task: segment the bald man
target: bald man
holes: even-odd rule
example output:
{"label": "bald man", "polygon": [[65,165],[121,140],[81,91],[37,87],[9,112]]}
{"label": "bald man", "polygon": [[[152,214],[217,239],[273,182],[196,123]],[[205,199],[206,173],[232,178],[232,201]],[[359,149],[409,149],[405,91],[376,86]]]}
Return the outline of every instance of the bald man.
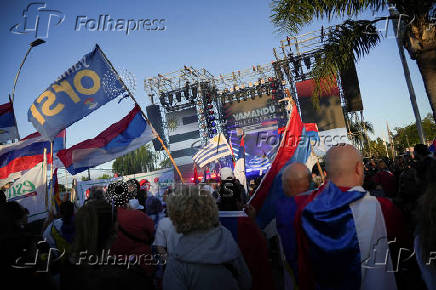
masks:
{"label": "bald man", "polygon": [[387,260],[387,265],[376,264],[379,258],[389,252],[389,246],[388,241],[395,240],[394,231],[398,238],[401,234],[392,229],[386,230],[398,217],[389,200],[381,199],[371,196],[362,188],[364,177],[364,167],[361,154],[356,148],[351,145],[342,144],[330,148],[325,157],[326,170],[330,180],[318,190],[313,192],[304,202],[297,205],[295,220],[296,242],[299,250],[297,256],[302,255],[297,260],[298,275],[297,279],[301,289],[397,289],[394,273],[388,270],[392,268],[392,260],[390,256]]}
{"label": "bald man", "polygon": [[346,144],[332,147],[327,153],[325,158],[326,166],[326,170],[330,180],[334,184],[339,187],[346,188],[351,188],[355,186],[362,186],[364,179],[364,166],[361,154],[354,146]]}
{"label": "bald man", "polygon": [[285,195],[290,197],[295,196],[301,194],[309,193],[308,191],[310,186],[311,180],[311,173],[305,164],[298,162],[294,162],[285,168],[282,174],[282,184],[283,190]]}

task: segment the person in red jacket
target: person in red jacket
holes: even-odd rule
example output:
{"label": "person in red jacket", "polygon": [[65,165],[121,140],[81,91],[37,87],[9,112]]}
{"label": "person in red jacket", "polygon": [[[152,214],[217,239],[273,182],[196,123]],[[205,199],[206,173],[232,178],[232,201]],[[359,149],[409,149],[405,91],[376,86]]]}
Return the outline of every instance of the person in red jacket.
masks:
{"label": "person in red jacket", "polygon": [[386,164],[383,160],[378,163],[378,168],[379,170],[377,174],[373,177],[375,184],[383,189],[383,191],[387,197],[394,197],[397,191],[396,179],[393,173],[388,169]]}
{"label": "person in red jacket", "polygon": [[152,265],[154,264],[153,257],[151,249],[151,245],[154,239],[154,223],[146,214],[139,210],[133,209],[128,207],[129,195],[126,183],[120,181],[108,186],[107,194],[112,204],[117,207],[118,219],[118,234],[116,239],[111,248],[111,253],[117,255],[127,255],[132,264],[136,266],[140,266],[145,272],[146,275],[151,276],[153,271]]}

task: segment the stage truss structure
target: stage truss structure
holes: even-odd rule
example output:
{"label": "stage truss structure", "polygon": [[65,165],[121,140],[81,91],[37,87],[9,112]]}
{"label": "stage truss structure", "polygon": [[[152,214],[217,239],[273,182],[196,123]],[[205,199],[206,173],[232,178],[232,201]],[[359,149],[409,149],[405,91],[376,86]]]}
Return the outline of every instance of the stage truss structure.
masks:
{"label": "stage truss structure", "polygon": [[[204,68],[196,68],[186,65],[175,71],[144,79],[144,88],[152,104],[159,100],[164,113],[183,110],[183,109],[195,107],[199,118],[199,127],[204,145],[211,136],[217,133],[225,132],[225,122],[223,112],[223,104],[237,102],[250,98],[254,99],[260,96],[274,94],[277,101],[288,108],[288,99],[283,92],[285,88],[289,89],[292,98],[296,103],[299,110],[298,97],[295,86],[296,82],[311,78],[311,71],[315,55],[322,47],[324,39],[335,26],[329,26],[297,36],[290,36],[280,41],[280,46],[272,49],[275,60],[268,63],[226,73],[214,75]],[[344,97],[339,76],[337,76],[338,87],[340,92],[341,104],[345,105]],[[348,133],[349,131],[349,120],[355,115],[344,112]]]}

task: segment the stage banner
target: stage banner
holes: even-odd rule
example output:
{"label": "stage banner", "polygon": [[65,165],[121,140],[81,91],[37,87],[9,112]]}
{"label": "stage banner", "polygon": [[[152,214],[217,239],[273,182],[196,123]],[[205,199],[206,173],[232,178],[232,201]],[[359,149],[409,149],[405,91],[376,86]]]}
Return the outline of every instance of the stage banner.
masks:
{"label": "stage banner", "polygon": [[98,45],[96,45],[92,52],[88,53],[78,62],[65,72],[40,95],[36,99],[31,106],[28,112],[28,121],[44,136],[51,140],[63,129],[86,116],[111,100],[124,93],[125,89],[116,72],[108,61]]}
{"label": "stage banner", "polygon": [[224,105],[224,111],[227,122],[227,135],[230,136],[234,154],[236,157],[241,149],[241,142],[242,135],[244,135],[245,153],[245,165],[247,178],[254,177],[266,172],[270,166],[277,149],[280,142],[280,137],[277,129],[282,128],[286,125],[287,117],[286,112],[283,106],[272,100],[271,96],[263,95],[264,96],[238,102],[228,103]]}
{"label": "stage banner", "polygon": [[39,163],[33,168],[29,170],[13,183],[6,192],[7,200],[10,201],[16,201],[29,210],[29,222],[38,219],[44,218],[47,214],[45,203],[46,187],[44,176],[46,173],[43,162]]}

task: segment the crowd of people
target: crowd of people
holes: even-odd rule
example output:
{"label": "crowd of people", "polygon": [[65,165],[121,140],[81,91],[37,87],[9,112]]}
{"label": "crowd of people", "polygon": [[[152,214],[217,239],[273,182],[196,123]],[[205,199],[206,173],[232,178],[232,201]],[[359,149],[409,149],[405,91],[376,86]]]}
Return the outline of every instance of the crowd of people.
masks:
{"label": "crowd of people", "polygon": [[[90,189],[89,197],[80,209],[70,201],[63,201],[56,217],[52,214],[41,224],[27,223],[27,211],[17,202],[7,200],[3,192],[0,196],[0,255],[1,271],[6,279],[3,283],[19,288],[30,287],[40,289],[279,289],[426,289],[436,289],[436,159],[424,145],[415,145],[414,156],[406,155],[384,160],[362,159],[360,152],[351,145],[337,145],[328,150],[323,163],[311,170],[301,163],[292,163],[281,170],[282,194],[275,204],[275,217],[266,229],[260,229],[256,223],[259,213],[249,204],[249,198],[260,183],[260,179],[251,182],[247,193],[230,168],[222,168],[220,172],[221,181],[216,187],[208,184],[190,185],[177,184],[165,192],[163,201],[153,196],[137,180],[119,181],[111,184],[106,188],[95,186]],[[376,267],[377,262],[370,259],[375,248],[389,253],[389,267]]]}

